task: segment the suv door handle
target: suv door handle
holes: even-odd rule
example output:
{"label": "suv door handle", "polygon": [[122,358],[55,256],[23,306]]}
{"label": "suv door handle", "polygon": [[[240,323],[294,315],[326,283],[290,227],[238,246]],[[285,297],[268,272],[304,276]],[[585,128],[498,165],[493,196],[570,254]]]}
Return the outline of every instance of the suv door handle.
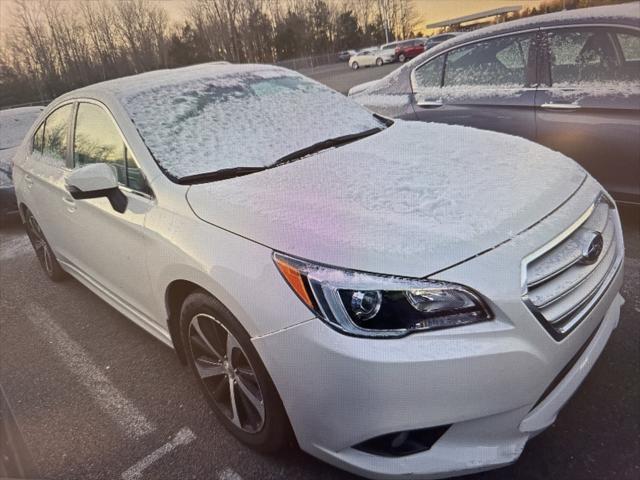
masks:
{"label": "suv door handle", "polygon": [[580,109],[582,107],[578,104],[574,103],[567,104],[565,103],[541,103],[541,108],[552,110],[556,110],[569,111]]}
{"label": "suv door handle", "polygon": [[24,175],[24,179],[26,184],[29,189],[31,189],[33,185],[33,179],[31,175],[27,173],[27,174]]}
{"label": "suv door handle", "polygon": [[440,100],[427,100],[423,101],[419,101],[417,102],[417,106],[427,109],[432,108],[438,108],[443,106],[443,102]]}

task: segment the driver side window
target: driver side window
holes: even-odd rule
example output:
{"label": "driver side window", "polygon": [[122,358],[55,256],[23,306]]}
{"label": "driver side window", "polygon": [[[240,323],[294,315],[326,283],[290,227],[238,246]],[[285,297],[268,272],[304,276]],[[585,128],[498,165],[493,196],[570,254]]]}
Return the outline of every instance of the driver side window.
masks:
{"label": "driver side window", "polygon": [[119,131],[110,115],[100,106],[90,103],[80,103],[78,107],[74,139],[74,150],[73,157],[75,168],[92,163],[106,163],[112,166],[117,173],[119,183],[132,189],[149,195],[150,190],[144,177],[134,157],[127,147]]}

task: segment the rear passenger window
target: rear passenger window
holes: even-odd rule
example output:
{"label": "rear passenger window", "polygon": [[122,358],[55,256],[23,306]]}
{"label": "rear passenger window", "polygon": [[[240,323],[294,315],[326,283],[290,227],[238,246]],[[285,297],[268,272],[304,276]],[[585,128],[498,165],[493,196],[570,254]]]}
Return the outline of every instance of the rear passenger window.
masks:
{"label": "rear passenger window", "polygon": [[89,103],[80,103],[77,111],[74,141],[74,164],[76,168],[85,165],[95,163],[106,163],[112,166],[117,173],[118,182],[140,192],[149,193],[149,189],[144,177],[130,151],[129,152],[119,131],[111,117],[104,109],[97,105]]}
{"label": "rear passenger window", "polygon": [[[553,86],[574,86],[583,83],[603,82],[618,80],[624,80],[627,75],[622,67],[619,56],[616,52],[613,33],[603,28],[594,28],[592,29],[565,29],[549,32],[548,37],[551,77]],[[630,39],[626,39],[628,46],[632,47]]]}
{"label": "rear passenger window", "polygon": [[57,166],[65,166],[68,153],[68,146],[67,141],[71,114],[73,107],[72,103],[59,108],[49,115],[44,123],[43,152],[48,161]]}
{"label": "rear passenger window", "polygon": [[617,33],[617,38],[620,45],[625,62],[636,62],[640,61],[640,35],[628,33]]}

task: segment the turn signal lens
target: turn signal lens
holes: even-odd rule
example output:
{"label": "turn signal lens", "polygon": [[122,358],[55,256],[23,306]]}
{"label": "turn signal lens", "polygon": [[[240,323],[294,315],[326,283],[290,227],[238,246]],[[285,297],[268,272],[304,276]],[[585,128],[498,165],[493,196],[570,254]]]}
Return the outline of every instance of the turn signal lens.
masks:
{"label": "turn signal lens", "polygon": [[306,286],[305,281],[300,273],[296,268],[289,264],[280,256],[275,256],[274,260],[277,267],[280,272],[289,285],[299,297],[307,307],[313,310],[316,308],[310,296]]}

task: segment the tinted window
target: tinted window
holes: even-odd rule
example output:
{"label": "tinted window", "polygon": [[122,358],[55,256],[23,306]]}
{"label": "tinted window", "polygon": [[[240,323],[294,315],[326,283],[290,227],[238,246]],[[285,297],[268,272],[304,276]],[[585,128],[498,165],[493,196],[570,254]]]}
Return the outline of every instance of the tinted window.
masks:
{"label": "tinted window", "polygon": [[415,74],[416,87],[419,89],[424,88],[437,87],[441,87],[442,73],[444,62],[444,55],[442,55],[416,69]]}
{"label": "tinted window", "polygon": [[569,29],[550,32],[548,38],[552,81],[554,85],[568,84],[573,85],[585,82],[598,82],[624,79],[625,75],[617,56],[612,33],[600,28],[593,29]]}
{"label": "tinted window", "polygon": [[523,86],[527,84],[527,74],[532,61],[529,54],[533,36],[529,34],[506,37],[480,42],[454,50],[447,55],[444,82],[444,86],[471,86],[480,85],[503,86]]}
{"label": "tinted window", "polygon": [[44,127],[44,123],[38,127],[33,137],[32,148],[34,152],[42,153],[43,151],[43,141]]}
{"label": "tinted window", "polygon": [[73,107],[70,103],[56,110],[47,117],[44,126],[44,139],[43,152],[46,157],[53,163],[60,166],[64,166],[66,162],[68,150],[67,140],[68,136],[70,117]]}
{"label": "tinted window", "polygon": [[116,170],[119,183],[143,192],[148,191],[144,178],[134,158],[127,149],[124,141],[110,115],[103,109],[96,105],[88,103],[80,103],[77,114],[76,121],[74,144],[74,166],[77,167],[93,163],[106,163],[112,165]]}

